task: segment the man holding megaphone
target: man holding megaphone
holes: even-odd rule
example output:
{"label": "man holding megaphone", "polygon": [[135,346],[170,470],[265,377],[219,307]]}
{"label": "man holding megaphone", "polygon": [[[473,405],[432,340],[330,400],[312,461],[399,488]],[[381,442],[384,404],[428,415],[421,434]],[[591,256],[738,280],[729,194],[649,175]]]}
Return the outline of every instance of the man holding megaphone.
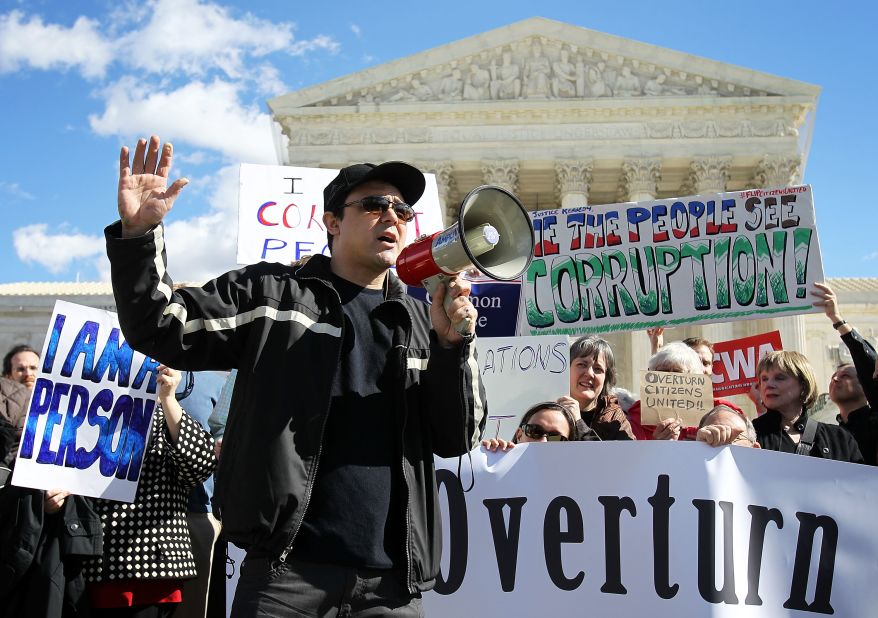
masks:
{"label": "man holding megaphone", "polygon": [[420,593],[431,588],[439,571],[441,524],[432,456],[452,457],[466,453],[479,443],[487,412],[473,344],[476,310],[469,300],[469,283],[451,276],[436,291],[432,308],[406,294],[402,282],[390,271],[405,244],[413,208],[425,189],[424,174],[404,162],[346,166],[324,190],[324,216],[332,257],[317,255],[294,265],[260,263],[229,272],[198,288],[175,288],[168,275],[162,221],[187,181],[181,178],[168,186],[173,149],[155,137],[139,141],[131,163],[127,147],[121,151],[118,201],[120,220],[105,230],[120,323],[129,345],[161,361],[189,371],[238,368],[214,492],[227,538],[247,551],[233,605],[232,616],[273,616],[296,611],[317,616],[339,613],[382,615],[381,607],[395,616],[421,616]]}

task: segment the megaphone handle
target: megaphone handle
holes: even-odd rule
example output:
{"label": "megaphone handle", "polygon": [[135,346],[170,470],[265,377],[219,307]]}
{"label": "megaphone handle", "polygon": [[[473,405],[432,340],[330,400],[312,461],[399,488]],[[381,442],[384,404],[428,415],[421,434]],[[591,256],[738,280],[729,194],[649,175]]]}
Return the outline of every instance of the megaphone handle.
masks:
{"label": "megaphone handle", "polygon": [[[446,286],[446,296],[445,294],[443,305],[447,313],[453,301],[453,299],[447,288],[447,281],[454,277],[440,273],[423,280],[422,282],[425,288],[432,298],[440,285]],[[472,321],[472,317],[468,316],[454,325],[455,330],[462,335],[466,335],[470,332],[470,328]]]}

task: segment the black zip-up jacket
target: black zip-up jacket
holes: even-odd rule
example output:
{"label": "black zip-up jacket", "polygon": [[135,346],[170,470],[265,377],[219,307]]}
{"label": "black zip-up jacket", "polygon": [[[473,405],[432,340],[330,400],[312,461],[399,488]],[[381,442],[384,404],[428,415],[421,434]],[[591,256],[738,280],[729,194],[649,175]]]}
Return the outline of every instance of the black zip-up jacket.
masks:
{"label": "black zip-up jacket", "polygon": [[44,511],[45,491],[14,486],[0,487],[0,618],[52,618],[90,615],[82,562],[101,556],[103,549],[103,535],[100,518],[93,509],[91,499],[77,495],[70,496],[57,514],[47,515]]}
{"label": "black zip-up jacket", "polygon": [[[809,454],[812,457],[824,458],[853,463],[864,463],[863,457],[853,436],[848,432],[837,426],[824,423],[809,419],[808,423],[817,422],[818,424],[813,444]],[[796,444],[783,429],[782,417],[779,412],[768,409],[765,413],[753,420],[760,446],[764,449],[789,453],[795,453],[797,448]],[[804,421],[798,420],[799,431],[804,431]]]}
{"label": "black zip-up jacket", "polygon": [[[141,237],[122,239],[118,221],[105,230],[116,304],[123,333],[132,347],[170,366],[193,371],[238,368],[214,491],[228,539],[245,549],[286,559],[301,524],[319,464],[333,381],[340,364],[344,323],[341,301],[331,283],[328,257],[318,255],[296,267],[262,262],[227,273],[199,288],[174,289],[166,270],[163,226]],[[472,339],[453,349],[443,349],[430,327],[429,306],[407,295],[398,278],[390,272],[385,287],[386,302],[379,308],[386,313],[393,332],[391,366],[395,374],[394,411],[399,415],[401,468],[408,495],[406,514],[406,567],[410,592],[428,590],[439,571],[441,527],[433,458],[460,456],[478,445],[487,411]]]}

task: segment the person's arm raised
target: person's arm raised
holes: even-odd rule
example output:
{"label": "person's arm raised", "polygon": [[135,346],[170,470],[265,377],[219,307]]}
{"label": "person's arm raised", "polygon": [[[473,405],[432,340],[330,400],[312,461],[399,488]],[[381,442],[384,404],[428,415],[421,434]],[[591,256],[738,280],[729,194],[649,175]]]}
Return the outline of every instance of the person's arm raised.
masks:
{"label": "person's arm raised", "polygon": [[188,183],[188,179],[182,178],[176,180],[168,187],[168,178],[172,167],[173,147],[168,142],[160,150],[160,138],[154,135],[148,141],[144,139],[138,140],[134,154],[133,161],[129,161],[129,149],[125,146],[121,147],[118,192],[118,209],[121,222],[122,237],[126,238],[143,235],[159,224],[170,210],[183,187]]}

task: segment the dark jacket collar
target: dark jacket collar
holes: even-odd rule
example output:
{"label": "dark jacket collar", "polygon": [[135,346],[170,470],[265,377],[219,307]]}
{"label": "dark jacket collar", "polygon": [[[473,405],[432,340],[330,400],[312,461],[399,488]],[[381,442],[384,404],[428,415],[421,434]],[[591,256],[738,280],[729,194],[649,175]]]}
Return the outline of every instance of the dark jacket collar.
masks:
{"label": "dark jacket collar", "polygon": [[[329,286],[333,288],[332,281],[330,263],[330,257],[320,254],[316,254],[302,259],[293,265],[297,277],[310,278],[315,278],[319,279]],[[388,300],[396,300],[400,299],[406,295],[406,287],[396,275],[392,269],[389,268],[385,282],[385,298]]]}

